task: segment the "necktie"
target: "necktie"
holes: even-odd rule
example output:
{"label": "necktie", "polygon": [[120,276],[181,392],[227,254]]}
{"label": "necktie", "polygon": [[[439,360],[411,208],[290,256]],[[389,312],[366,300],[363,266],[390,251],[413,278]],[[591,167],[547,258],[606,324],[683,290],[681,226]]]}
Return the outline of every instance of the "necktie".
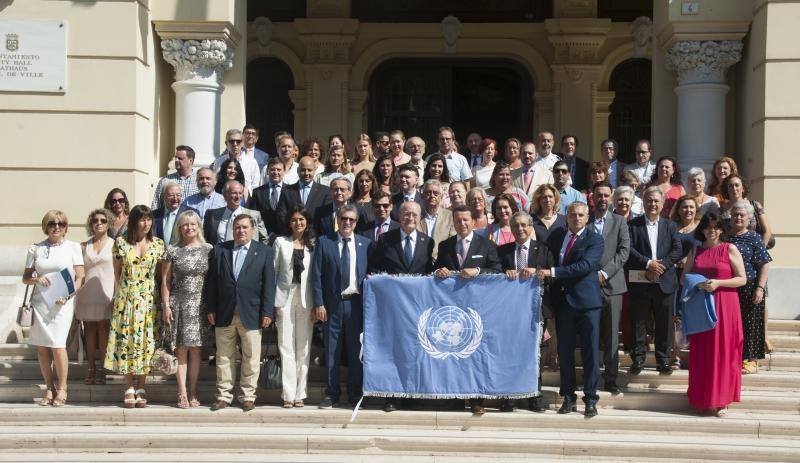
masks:
{"label": "necktie", "polygon": [[517,254],[516,271],[519,272],[527,266],[527,249],[525,245],[518,246]]}
{"label": "necktie", "polygon": [[333,227],[335,232],[338,232],[339,229],[338,222],[336,219],[336,215],[337,211],[335,208],[333,215]]}
{"label": "necktie", "polygon": [[382,223],[377,226],[376,237],[376,241],[380,239],[380,238],[384,232],[384,223]]}
{"label": "necktie", "polygon": [[469,242],[466,238],[462,238],[461,241],[461,251],[459,254],[459,264],[462,268],[467,258],[469,246]]}
{"label": "necktie", "polygon": [[174,226],[175,213],[171,212],[167,215],[166,221],[163,232],[164,236],[164,240],[166,244],[170,244],[171,240],[172,233]]}
{"label": "necktie", "polygon": [[272,190],[270,196],[270,205],[273,210],[275,210],[277,205],[279,194],[277,185],[272,185]]}
{"label": "necktie", "polygon": [[562,260],[562,264],[566,261],[569,254],[578,236],[577,234],[573,234],[565,250],[564,256]]}
{"label": "necktie", "polygon": [[225,241],[229,241],[233,239],[232,233],[233,223],[236,216],[235,212],[231,212],[231,214],[228,220],[228,222],[226,226]]}
{"label": "necktie", "polygon": [[524,175],[524,180],[525,192],[529,191],[532,179],[532,174],[531,169],[527,169]]}
{"label": "necktie", "polygon": [[246,247],[239,245],[236,249],[234,255],[234,278],[237,280],[245,259],[246,253]]}
{"label": "necktie", "polygon": [[411,236],[407,235],[405,238],[404,252],[404,256],[406,263],[406,265],[410,267],[413,257],[413,252],[411,240]]}
{"label": "necktie", "polygon": [[341,254],[341,290],[343,291],[350,286],[350,258],[349,241],[352,239],[343,237],[342,239],[343,243]]}
{"label": "necktie", "polygon": [[300,189],[301,191],[301,200],[304,207],[306,204],[308,192],[308,186],[303,184]]}

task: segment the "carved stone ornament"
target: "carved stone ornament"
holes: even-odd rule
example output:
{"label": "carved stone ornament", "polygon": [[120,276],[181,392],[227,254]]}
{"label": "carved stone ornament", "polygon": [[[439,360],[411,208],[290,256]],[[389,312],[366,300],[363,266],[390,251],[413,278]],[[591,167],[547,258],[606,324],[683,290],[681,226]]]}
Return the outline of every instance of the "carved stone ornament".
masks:
{"label": "carved stone ornament", "polygon": [[742,42],[729,40],[721,41],[678,41],[666,52],[666,63],[668,68],[676,72],[679,85],[698,83],[724,83],[726,70],[741,59],[743,46]]}
{"label": "carved stone ornament", "polygon": [[255,31],[258,43],[263,47],[268,47],[272,39],[273,32],[274,26],[270,19],[262,16],[256,18],[253,22],[253,26]]}
{"label": "carved stone ornament", "polygon": [[206,79],[215,78],[218,83],[222,79],[222,74],[233,66],[233,51],[224,40],[189,40],[171,39],[161,41],[164,59],[175,67],[175,77],[176,81],[188,80],[197,78]]}
{"label": "carved stone ornament", "polygon": [[441,23],[441,28],[444,40],[445,50],[448,53],[455,53],[457,44],[462,28],[462,24],[458,18],[452,15],[444,18]]}
{"label": "carved stone ornament", "polygon": [[632,26],[632,31],[634,43],[634,58],[649,58],[648,47],[651,41],[653,34],[653,27],[651,19],[645,16],[641,16],[634,20]]}
{"label": "carved stone ornament", "polygon": [[351,36],[332,36],[330,37],[317,38],[307,42],[306,55],[306,61],[309,63],[347,63],[349,59],[349,49],[355,39]]}

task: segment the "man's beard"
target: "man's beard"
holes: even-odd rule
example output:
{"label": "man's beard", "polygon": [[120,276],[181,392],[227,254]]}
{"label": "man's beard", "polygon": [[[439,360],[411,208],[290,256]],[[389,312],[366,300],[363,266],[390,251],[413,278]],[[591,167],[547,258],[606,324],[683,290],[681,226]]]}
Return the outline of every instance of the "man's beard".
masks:
{"label": "man's beard", "polygon": [[204,186],[199,188],[199,192],[204,196],[209,196],[214,189],[214,187],[212,186]]}

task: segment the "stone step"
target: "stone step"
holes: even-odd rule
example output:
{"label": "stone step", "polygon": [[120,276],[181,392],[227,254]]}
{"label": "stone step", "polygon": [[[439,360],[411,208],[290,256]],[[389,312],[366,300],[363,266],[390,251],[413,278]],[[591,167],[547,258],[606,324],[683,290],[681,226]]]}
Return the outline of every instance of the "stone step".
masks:
{"label": "stone step", "polygon": [[793,334],[778,334],[783,332],[778,332],[774,333],[770,333],[769,338],[776,352],[796,352],[800,351],[800,336]]}
{"label": "stone step", "polygon": [[772,319],[768,321],[768,329],[771,337],[773,333],[779,333],[792,334],[796,336],[800,334],[800,320],[780,320]]}
{"label": "stone step", "polygon": [[760,361],[760,365],[764,365],[765,369],[773,371],[800,371],[800,353],[775,352],[771,354],[767,354],[767,359]]}
{"label": "stone step", "polygon": [[[657,387],[677,385],[685,387],[688,383],[688,370],[674,370],[672,375],[661,375],[653,369],[647,368],[638,375],[628,375],[626,367],[619,371],[617,382],[619,386],[636,385],[643,385],[649,387]],[[743,389],[750,389],[768,388],[793,390],[800,391],[800,372],[789,372],[764,369],[757,374],[743,375]],[[5,383],[16,380],[40,380],[41,376],[38,362],[31,360],[21,360],[19,361],[0,361],[0,383]],[[86,372],[86,363],[70,362],[69,367],[69,380],[78,382],[84,379]],[[309,369],[309,382],[314,383],[325,383],[325,371],[323,367],[312,364]],[[548,369],[544,369],[543,374],[543,385],[556,386],[560,384],[559,372]],[[201,380],[212,381],[216,378],[215,368],[203,361],[199,376]],[[118,384],[122,381],[122,376],[109,374],[107,378],[108,382]],[[577,367],[577,382],[582,383],[582,367]],[[346,370],[341,371],[341,381],[346,381]],[[168,382],[174,382],[174,377],[160,378]],[[768,360],[763,360],[762,367],[768,367]]]}
{"label": "stone step", "polygon": [[701,455],[703,460],[777,461],[798,461],[800,457],[800,441],[792,438],[743,439],[739,436],[659,432],[643,433],[639,430],[629,433],[611,430],[583,433],[577,437],[567,429],[555,432],[530,429],[518,431],[399,429],[367,429],[344,427],[274,427],[261,424],[256,426],[221,426],[207,427],[171,425],[166,433],[163,426],[138,425],[133,429],[127,426],[104,425],[90,426],[0,426],[0,448],[19,452],[20,447],[40,452],[44,450],[79,449],[88,453],[131,450],[139,452],[166,452],[206,453],[210,451],[226,451],[256,455],[272,452],[307,454],[334,453],[369,454],[405,456],[445,455],[450,456],[542,456],[551,455],[572,457],[591,456],[631,458],[636,457],[652,458],[659,457],[694,459]]}
{"label": "stone step", "polygon": [[[686,387],[682,385],[666,386],[651,388],[644,385],[633,385],[621,388],[623,393],[614,396],[604,391],[599,392],[600,400],[598,407],[631,410],[682,412],[690,411],[686,396]],[[742,390],[742,402],[731,404],[730,409],[741,411],[796,414],[800,413],[800,393],[782,390],[762,390]],[[70,382],[68,386],[70,403],[121,403],[124,386],[120,383],[101,386],[87,386],[80,382]],[[31,403],[43,395],[45,386],[38,381],[15,380],[0,385],[0,402],[11,403]],[[175,404],[177,391],[174,383],[149,377],[146,388],[149,400],[157,404]],[[214,401],[215,385],[210,381],[203,381],[198,384],[198,394],[201,401],[208,406]],[[558,386],[543,386],[542,392],[546,405],[552,408],[557,407],[561,401],[558,395]],[[261,404],[281,404],[280,390],[259,390],[257,402]],[[307,390],[308,397],[305,401],[311,405],[319,403],[323,396],[324,388],[321,384],[310,384]],[[364,407],[381,407],[382,398],[365,398]],[[486,406],[495,407],[499,405],[499,401],[489,401]],[[342,399],[346,398],[344,386]]]}

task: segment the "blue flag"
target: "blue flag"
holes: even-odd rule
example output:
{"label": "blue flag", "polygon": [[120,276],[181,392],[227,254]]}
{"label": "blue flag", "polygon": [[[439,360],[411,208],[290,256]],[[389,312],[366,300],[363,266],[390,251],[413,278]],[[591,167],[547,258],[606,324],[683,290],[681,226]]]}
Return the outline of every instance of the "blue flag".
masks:
{"label": "blue flag", "polygon": [[376,275],[364,282],[364,330],[363,353],[364,378],[363,389],[365,396],[388,396],[422,398],[522,398],[537,395],[540,325],[540,287],[537,279],[508,281],[504,275],[480,275],[472,279]]}

